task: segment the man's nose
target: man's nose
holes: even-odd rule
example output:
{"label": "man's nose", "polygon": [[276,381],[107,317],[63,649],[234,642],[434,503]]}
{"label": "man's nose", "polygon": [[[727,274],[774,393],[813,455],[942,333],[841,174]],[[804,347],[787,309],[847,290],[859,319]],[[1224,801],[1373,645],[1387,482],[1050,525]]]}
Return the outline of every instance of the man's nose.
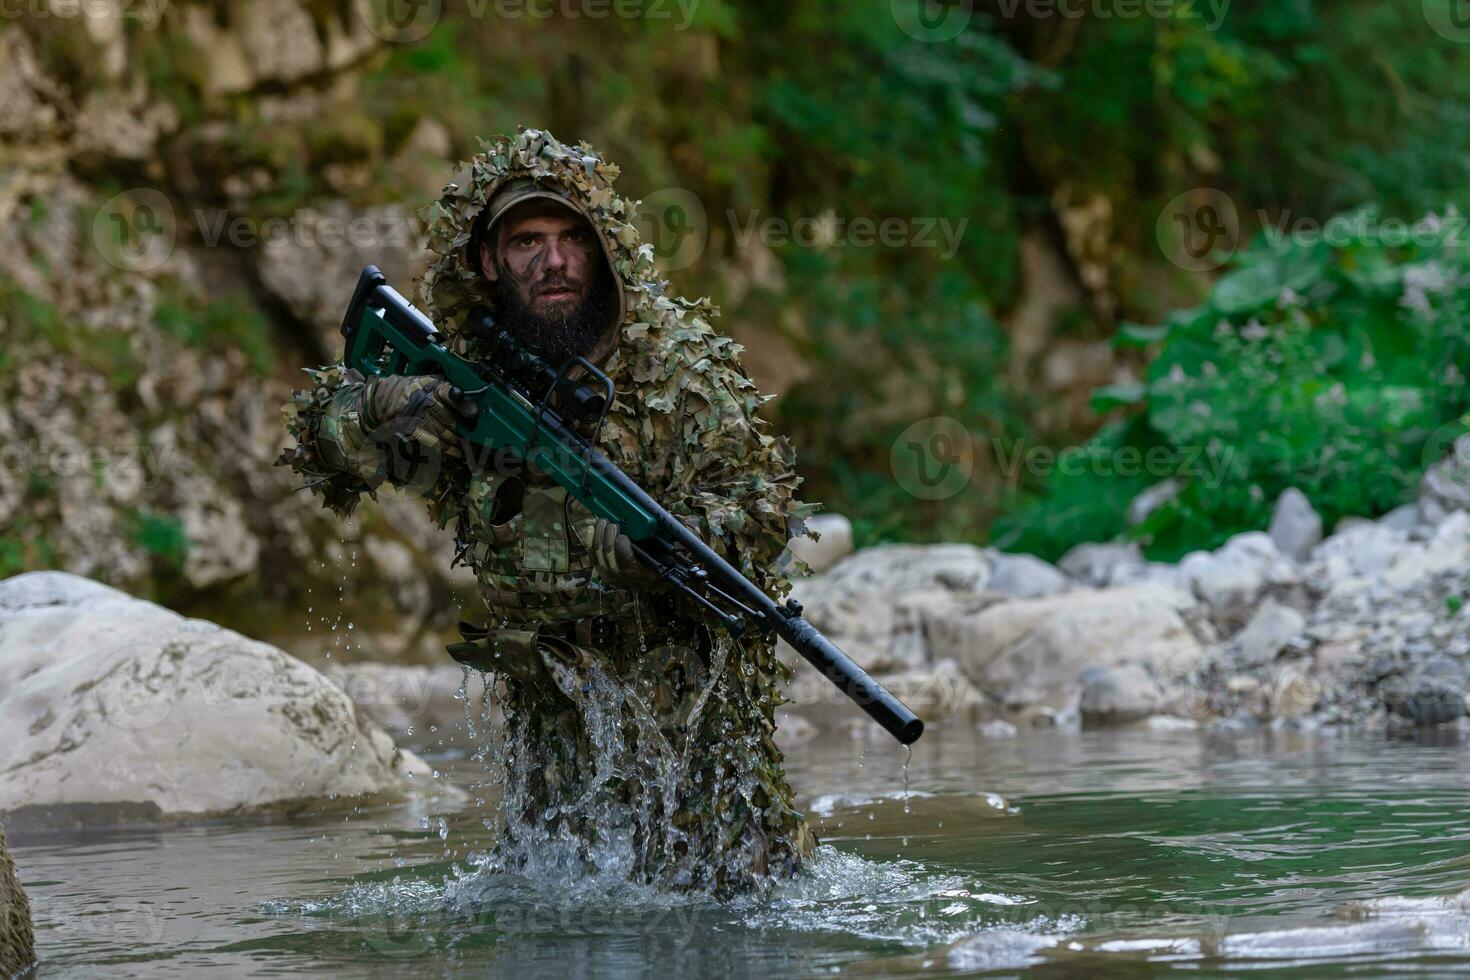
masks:
{"label": "man's nose", "polygon": [[564,271],[568,263],[568,251],[565,246],[553,238],[548,244],[545,256],[544,267],[545,271]]}

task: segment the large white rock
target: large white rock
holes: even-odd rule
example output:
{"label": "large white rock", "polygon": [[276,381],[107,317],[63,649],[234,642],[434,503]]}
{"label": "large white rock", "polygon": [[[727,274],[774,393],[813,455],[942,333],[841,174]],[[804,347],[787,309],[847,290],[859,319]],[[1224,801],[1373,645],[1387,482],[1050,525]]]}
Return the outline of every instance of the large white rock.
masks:
{"label": "large white rock", "polygon": [[449,662],[435,666],[407,666],[367,662],[333,666],[326,670],[326,676],[343,689],[363,713],[387,730],[399,743],[432,750],[458,745],[477,747],[486,727],[498,723],[500,714],[493,709],[485,716],[485,676]]}
{"label": "large white rock", "polygon": [[929,624],[929,642],[935,658],[954,657],[979,689],[1012,709],[1037,704],[1061,708],[1080,692],[1080,674],[1086,667],[1107,667],[1130,663],[1147,664],[1163,675],[1181,673],[1197,663],[1202,649],[1182,617],[1194,605],[1191,597],[1175,589],[1150,583],[1106,590],[1080,590],[1046,598],[1010,600],[994,604],[973,615]]}
{"label": "large white rock", "polygon": [[389,734],[360,714],[346,694],[317,671],[277,649],[204,621],[192,619],[83,578],[59,572],[35,572],[0,581],[0,772],[0,811],[65,813],[70,820],[199,815],[273,808],[316,799],[369,795],[402,796],[428,786],[430,771],[415,755],[398,750]]}
{"label": "large white rock", "polygon": [[1300,580],[1295,564],[1281,554],[1270,536],[1263,532],[1246,532],[1234,536],[1214,552],[1192,552],[1179,563],[1179,575],[1200,599],[1225,615],[1243,615],[1269,588],[1296,585]]}

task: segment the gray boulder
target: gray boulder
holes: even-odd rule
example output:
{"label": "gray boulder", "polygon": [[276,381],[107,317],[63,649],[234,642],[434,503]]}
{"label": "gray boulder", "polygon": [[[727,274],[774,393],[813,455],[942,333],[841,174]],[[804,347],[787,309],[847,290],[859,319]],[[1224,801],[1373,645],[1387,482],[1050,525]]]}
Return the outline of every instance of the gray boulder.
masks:
{"label": "gray boulder", "polygon": [[1065,591],[1071,587],[1071,582],[1064,573],[1043,560],[1027,554],[1015,554],[997,553],[994,557],[991,576],[986,586],[988,591],[1023,598],[1031,598],[1053,595]]}
{"label": "gray boulder", "polygon": [[1233,651],[1239,666],[1258,666],[1273,660],[1291,639],[1305,629],[1306,619],[1301,613],[1292,608],[1267,599],[1257,610],[1250,620],[1232,642]]}
{"label": "gray boulder", "polygon": [[9,977],[20,973],[35,962],[33,926],[28,898],[21,884],[8,847],[4,829],[0,826],[0,975]]}
{"label": "gray boulder", "polygon": [[1182,482],[1171,477],[1144,490],[1129,503],[1126,516],[1129,526],[1139,525],[1161,507],[1177,498],[1184,487]]}
{"label": "gray boulder", "polygon": [[1161,675],[1181,674],[1196,665],[1203,650],[1183,617],[1193,605],[1191,597],[1168,587],[1147,584],[1104,590],[1078,590],[1055,596],[1002,601],[970,614],[931,624],[929,642],[935,658],[954,657],[979,690],[1013,710],[1038,704],[1061,709],[1080,692],[1079,676],[1086,667],[1111,667],[1131,663],[1149,664]]}
{"label": "gray boulder", "polygon": [[[820,573],[854,552],[854,536],[851,521],[842,515],[834,514],[819,514],[807,519],[805,523],[808,533],[791,540],[790,547],[793,554],[808,565],[814,573]],[[813,534],[820,539],[815,541]]]}
{"label": "gray boulder", "polygon": [[83,578],[59,572],[35,572],[0,581],[0,772],[0,810],[19,820],[87,822],[181,817],[284,808],[315,800],[367,796],[401,797],[429,789],[430,769],[359,712],[345,693],[320,673],[274,647],[204,621],[185,618],[169,610]]}
{"label": "gray boulder", "polygon": [[1418,503],[1408,503],[1395,508],[1378,519],[1376,523],[1383,527],[1409,534],[1423,530],[1426,525]]}
{"label": "gray boulder", "polygon": [[1096,588],[1103,588],[1120,583],[1125,572],[1141,570],[1146,564],[1141,548],[1136,542],[1123,543],[1085,543],[1074,546],[1059,560],[1058,565],[1062,572],[1081,583]]}
{"label": "gray boulder", "polygon": [[1379,685],[1379,696],[1391,713],[1420,727],[1430,727],[1454,722],[1467,714],[1466,696],[1470,673],[1462,663],[1450,657],[1437,656],[1415,667],[1407,673],[1388,678]]}
{"label": "gray boulder", "polygon": [[1198,597],[1224,616],[1243,618],[1268,589],[1291,586],[1299,582],[1296,566],[1279,551],[1271,537],[1263,532],[1246,532],[1234,536],[1214,552],[1195,552],[1185,556],[1179,565],[1179,574]]}
{"label": "gray boulder", "polygon": [[836,590],[849,593],[882,592],[894,595],[942,588],[957,591],[979,592],[986,587],[992,573],[992,553],[977,546],[962,544],[938,544],[934,545],[882,545],[863,549],[840,561],[821,577],[819,588],[824,591]]}
{"label": "gray boulder", "polygon": [[1113,726],[1132,723],[1148,718],[1157,712],[1162,701],[1162,692],[1147,671],[1135,664],[1109,668],[1091,668],[1083,672],[1079,710],[1084,728]]}
{"label": "gray boulder", "polygon": [[1421,481],[1419,503],[1419,509],[1426,520],[1436,524],[1453,512],[1470,510],[1470,435],[1463,435],[1456,440],[1447,456],[1427,469]]}
{"label": "gray boulder", "polygon": [[1304,561],[1323,536],[1323,522],[1304,493],[1295,488],[1288,488],[1278,498],[1268,530],[1271,539],[1281,553],[1297,561]]}

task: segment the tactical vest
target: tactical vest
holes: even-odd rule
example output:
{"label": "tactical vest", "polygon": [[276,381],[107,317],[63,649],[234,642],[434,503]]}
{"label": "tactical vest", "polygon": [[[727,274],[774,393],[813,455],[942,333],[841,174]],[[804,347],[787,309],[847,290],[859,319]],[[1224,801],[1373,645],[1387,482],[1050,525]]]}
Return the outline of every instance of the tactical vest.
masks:
{"label": "tactical vest", "polygon": [[587,617],[632,614],[636,598],[630,590],[609,588],[598,580],[584,543],[590,540],[595,517],[549,477],[526,467],[515,473],[487,471],[473,473],[458,529],[460,554],[475,572],[492,619],[513,626],[566,623]]}

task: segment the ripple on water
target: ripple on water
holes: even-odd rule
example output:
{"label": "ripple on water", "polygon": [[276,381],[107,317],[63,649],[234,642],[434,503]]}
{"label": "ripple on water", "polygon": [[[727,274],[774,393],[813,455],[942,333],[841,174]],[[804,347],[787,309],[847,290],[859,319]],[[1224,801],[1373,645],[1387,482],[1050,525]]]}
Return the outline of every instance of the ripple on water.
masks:
{"label": "ripple on water", "polygon": [[428,931],[445,933],[513,924],[516,935],[615,932],[633,927],[643,929],[663,918],[687,931],[728,929],[732,923],[763,932],[822,933],[916,950],[949,944],[989,931],[1054,937],[1075,932],[1085,924],[1080,917],[1030,914],[1031,898],[992,890],[972,876],[935,870],[911,860],[872,860],[822,845],[802,876],[782,884],[768,897],[721,904],[705,896],[673,894],[622,881],[587,878],[532,879],[487,868],[457,868],[437,876],[413,877],[401,873],[389,880],[362,880],[325,899],[265,902],[260,910],[273,916],[305,916],[343,927],[382,932],[387,918],[401,923],[390,935]]}

